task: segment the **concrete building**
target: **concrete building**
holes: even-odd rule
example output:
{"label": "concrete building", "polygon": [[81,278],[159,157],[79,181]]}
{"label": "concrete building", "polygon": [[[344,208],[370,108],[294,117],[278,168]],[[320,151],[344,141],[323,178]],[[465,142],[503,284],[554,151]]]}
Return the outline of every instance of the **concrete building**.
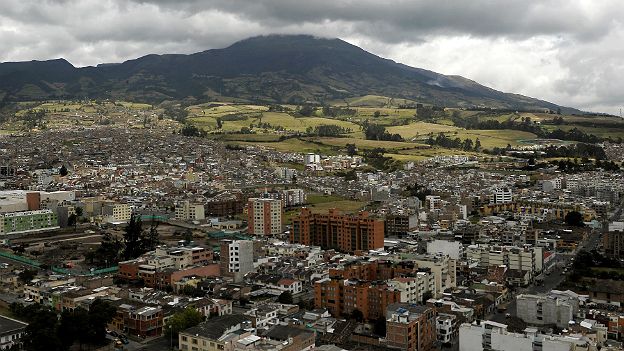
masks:
{"label": "concrete building", "polygon": [[188,201],[183,202],[178,204],[175,209],[175,218],[179,220],[192,221],[199,221],[205,219],[204,208],[204,204],[192,203]]}
{"label": "concrete building", "polygon": [[543,248],[526,245],[521,247],[515,246],[486,245],[471,245],[466,248],[466,256],[469,261],[475,262],[481,267],[486,268],[492,266],[499,266],[503,265],[511,270],[528,273],[522,275],[522,279],[515,281],[515,285],[526,285],[543,270]]}
{"label": "concrete building", "polygon": [[248,201],[248,233],[255,235],[274,235],[282,233],[282,219],[283,213],[282,200],[262,198],[250,198]]}
{"label": "concrete building", "polygon": [[507,331],[507,325],[490,321],[484,321],[476,323],[470,324],[465,323],[460,326],[459,331],[459,351],[481,351],[486,350],[509,351],[534,351],[538,350],[547,351],[597,351],[596,344],[591,340],[581,335],[546,335],[538,333],[538,329],[530,328],[525,329],[523,333],[514,333]]}
{"label": "concrete building", "polygon": [[309,246],[313,245],[320,246],[324,249],[334,249],[345,252],[365,251],[382,248],[384,244],[384,222],[370,217],[367,212],[361,212],[357,215],[345,215],[336,209],[330,209],[328,214],[313,214],[308,208],[303,208],[300,214],[292,219],[292,229],[290,235],[290,242],[303,244]]}
{"label": "concrete building", "polygon": [[235,282],[239,282],[243,280],[244,275],[254,269],[253,265],[254,249],[253,241],[247,240],[221,240],[220,261],[221,275],[233,278]]}
{"label": "concrete building", "polygon": [[603,245],[606,255],[615,258],[620,258],[624,257],[624,231],[611,231],[603,234]]}
{"label": "concrete building", "polygon": [[245,329],[251,327],[251,323],[247,317],[240,315],[225,315],[210,319],[195,326],[180,332],[178,336],[178,341],[179,349],[183,351],[234,351],[237,341],[252,335],[250,331],[245,331]]}
{"label": "concrete building", "polygon": [[511,203],[513,200],[513,194],[511,189],[507,188],[496,188],[492,194],[490,194],[490,198],[489,200],[490,204],[504,204]]}
{"label": "concrete building", "polygon": [[389,347],[404,350],[411,350],[418,351],[433,350],[436,339],[436,323],[435,310],[429,307],[411,304],[398,303],[389,305],[386,311],[386,342]]}
{"label": "concrete building", "polygon": [[392,215],[386,215],[385,220],[385,233],[386,237],[398,236],[400,237],[406,235],[411,231],[417,228],[418,224],[417,214],[407,215]]}
{"label": "concrete building", "polygon": [[431,297],[436,296],[436,290],[435,277],[433,273],[424,271],[416,273],[415,277],[404,277],[392,279],[387,281],[388,286],[400,291],[401,295],[401,302],[408,303],[416,303],[420,304],[424,303],[427,293],[431,293]]}
{"label": "concrete building", "polygon": [[437,313],[436,318],[436,329],[437,339],[440,343],[445,344],[449,344],[458,337],[458,333],[457,316],[453,314],[443,313]]}
{"label": "concrete building", "polygon": [[59,228],[58,219],[55,213],[50,210],[39,210],[35,211],[29,211],[8,213],[0,214],[0,235],[19,234],[24,234],[54,229]]}
{"label": "concrete building", "polygon": [[0,350],[7,350],[22,349],[20,346],[22,337],[25,335],[25,330],[28,324],[14,319],[3,316],[0,316]]}
{"label": "concrete building", "polygon": [[456,276],[456,261],[445,255],[435,254],[437,255],[426,255],[417,257],[412,261],[420,268],[429,268],[435,277],[435,297],[439,298],[446,289],[457,287]]}
{"label": "concrete building", "polygon": [[554,324],[561,328],[567,328],[569,321],[572,321],[579,310],[579,296],[573,292],[569,291],[557,291],[555,290],[546,295],[532,295],[522,294],[517,296],[517,316],[526,322],[533,325],[545,325]]}
{"label": "concrete building", "polygon": [[458,241],[445,240],[435,239],[427,242],[427,253],[435,255],[436,254],[448,255],[451,259],[458,260],[463,257],[463,253],[464,251],[462,243]]}
{"label": "concrete building", "polygon": [[130,220],[132,213],[132,209],[129,204],[121,203],[109,203],[102,205],[102,216],[104,222],[113,223],[122,223],[127,222]]}

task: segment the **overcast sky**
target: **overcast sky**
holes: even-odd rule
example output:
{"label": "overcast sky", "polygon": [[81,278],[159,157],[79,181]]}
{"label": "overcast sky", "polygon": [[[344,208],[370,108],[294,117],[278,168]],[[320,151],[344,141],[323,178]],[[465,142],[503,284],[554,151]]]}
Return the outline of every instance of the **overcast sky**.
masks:
{"label": "overcast sky", "polygon": [[371,52],[406,64],[448,74],[461,75],[499,90],[523,94],[578,108],[619,114],[620,107],[624,107],[624,5],[621,0],[429,0],[185,0],[0,0],[0,62],[64,57],[78,67],[106,62],[119,62],[151,53],[191,53],[212,48],[221,48],[246,37],[275,33],[293,33],[342,38]]}

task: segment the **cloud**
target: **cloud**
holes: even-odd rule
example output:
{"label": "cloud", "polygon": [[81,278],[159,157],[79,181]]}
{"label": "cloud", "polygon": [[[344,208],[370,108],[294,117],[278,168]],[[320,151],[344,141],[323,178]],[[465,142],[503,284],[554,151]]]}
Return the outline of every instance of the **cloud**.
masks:
{"label": "cloud", "polygon": [[245,37],[274,33],[305,33],[328,37],[340,37],[376,54],[404,63],[448,74],[458,74],[503,91],[519,93],[552,101],[560,104],[615,113],[624,100],[624,50],[620,44],[624,39],[624,9],[618,0],[546,0],[540,1],[518,0],[495,1],[489,0],[439,0],[435,1],[415,0],[325,0],[305,1],[279,0],[3,0],[0,4],[0,62],[63,57],[78,66],[121,61],[152,53],[189,53],[226,46]]}

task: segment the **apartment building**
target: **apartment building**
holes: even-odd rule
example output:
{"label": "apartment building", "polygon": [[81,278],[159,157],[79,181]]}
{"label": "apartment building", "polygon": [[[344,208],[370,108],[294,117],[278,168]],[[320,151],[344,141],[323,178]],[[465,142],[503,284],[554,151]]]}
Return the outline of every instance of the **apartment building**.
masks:
{"label": "apartment building", "polygon": [[237,341],[252,335],[250,331],[245,331],[246,328],[251,327],[251,323],[247,317],[240,315],[225,315],[210,319],[195,326],[180,332],[178,336],[178,341],[179,349],[183,351],[222,351],[227,350],[234,351]]}
{"label": "apartment building", "polygon": [[175,212],[175,218],[179,220],[192,221],[199,221],[205,219],[204,208],[203,204],[196,203],[192,203],[188,201],[185,201],[176,205]]}
{"label": "apartment building", "polygon": [[356,310],[361,311],[365,320],[372,320],[384,316],[386,307],[390,304],[401,301],[401,292],[393,288],[382,282],[377,282],[353,280],[346,280],[338,278],[328,278],[317,281],[314,286],[315,308],[327,308],[334,317],[349,316]]}
{"label": "apartment building", "polygon": [[382,248],[384,243],[384,221],[371,218],[367,212],[361,212],[356,215],[348,215],[342,214],[338,209],[330,209],[327,214],[313,214],[308,208],[303,208],[300,214],[292,219],[292,227],[290,235],[290,239],[291,243],[320,246],[324,249],[333,249],[345,252],[365,251]]}
{"label": "apartment building", "polygon": [[220,266],[221,274],[224,276],[233,278],[235,282],[239,282],[243,280],[244,275],[253,270],[253,266],[254,248],[253,241],[249,240],[222,240],[220,246]]}
{"label": "apartment building", "polygon": [[127,222],[130,220],[132,213],[132,209],[129,204],[121,203],[109,203],[102,205],[102,216],[104,222],[113,223],[120,223]]}
{"label": "apartment building", "polygon": [[431,293],[431,297],[436,296],[436,287],[434,274],[429,271],[423,271],[416,273],[415,277],[404,277],[392,279],[387,281],[388,286],[400,291],[401,297],[401,302],[412,303],[418,303],[420,304],[425,303],[425,297]]}
{"label": "apartment building", "polygon": [[415,257],[412,261],[420,268],[428,268],[435,277],[435,297],[439,298],[446,289],[457,287],[456,276],[456,261],[445,255],[437,254],[435,255],[423,255]]}
{"label": "apartment building", "polygon": [[608,232],[603,235],[603,245],[606,255],[615,258],[620,258],[624,257],[624,230],[617,231],[613,230]]}
{"label": "apartment building", "polygon": [[511,189],[507,188],[498,188],[494,190],[492,194],[490,194],[489,199],[490,204],[504,204],[511,203],[513,200],[513,193]]}
{"label": "apartment building", "polygon": [[0,350],[13,350],[17,349],[21,350],[21,339],[25,334],[26,328],[29,324],[4,316],[0,316]]}
{"label": "apartment building", "polygon": [[579,351],[598,351],[596,343],[588,338],[580,334],[572,335],[547,335],[539,333],[537,329],[533,328],[526,328],[523,333],[515,333],[507,331],[507,325],[491,321],[482,321],[471,324],[463,323],[459,329],[459,351],[480,351],[484,350],[517,351],[552,350]]}
{"label": "apartment building", "polygon": [[517,315],[526,322],[533,325],[550,325],[554,324],[561,328],[567,328],[569,321],[574,320],[574,316],[579,312],[579,296],[573,292],[569,291],[552,291],[546,295],[534,295],[522,294],[517,296]]}
{"label": "apartment building", "polygon": [[445,344],[450,343],[458,337],[457,316],[453,314],[441,313],[437,313],[436,318],[436,329],[437,339],[440,343]]}
{"label": "apartment building", "polygon": [[543,247],[535,247],[527,245],[521,247],[515,246],[506,246],[486,245],[471,245],[466,248],[466,255],[468,260],[476,263],[481,267],[486,268],[492,266],[505,266],[510,270],[518,272],[527,272],[515,276],[521,276],[522,279],[512,282],[518,285],[526,285],[537,275],[543,270]]}
{"label": "apartment building", "polygon": [[407,215],[396,215],[386,215],[384,223],[385,223],[385,233],[387,237],[396,236],[402,236],[406,235],[411,231],[417,228],[418,223],[417,214]]}
{"label": "apartment building", "polygon": [[386,340],[389,347],[403,350],[426,351],[433,350],[436,339],[436,324],[435,309],[425,306],[410,304],[399,303],[389,305],[386,310]]}
{"label": "apartment building", "polygon": [[59,227],[57,215],[52,210],[42,210],[6,213],[0,214],[0,235],[19,234],[24,234],[60,228]]}
{"label": "apartment building", "polygon": [[250,198],[248,201],[248,233],[255,235],[274,235],[282,233],[282,221],[283,211],[282,200],[265,198]]}

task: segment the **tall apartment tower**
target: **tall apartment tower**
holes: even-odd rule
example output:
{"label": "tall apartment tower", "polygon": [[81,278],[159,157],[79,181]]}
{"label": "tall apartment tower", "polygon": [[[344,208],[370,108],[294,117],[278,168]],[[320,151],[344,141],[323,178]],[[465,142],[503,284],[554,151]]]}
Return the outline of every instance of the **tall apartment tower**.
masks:
{"label": "tall apartment tower", "polygon": [[243,280],[244,275],[249,272],[253,271],[253,254],[254,250],[253,241],[249,240],[226,240],[221,240],[220,251],[220,267],[221,275],[224,276],[233,278],[235,282],[239,282]]}
{"label": "tall apartment tower", "polygon": [[338,209],[331,209],[328,214],[313,214],[308,208],[303,208],[300,214],[292,219],[292,229],[290,235],[290,239],[291,243],[320,246],[324,249],[334,249],[345,252],[354,252],[360,250],[366,251],[374,249],[383,248],[384,242],[384,221],[369,217],[368,212],[361,212],[356,215],[348,215],[342,214]]}
{"label": "tall apartment tower", "polygon": [[282,233],[282,214],[283,216],[282,200],[266,198],[250,198],[248,201],[248,233],[255,235],[273,235]]}

